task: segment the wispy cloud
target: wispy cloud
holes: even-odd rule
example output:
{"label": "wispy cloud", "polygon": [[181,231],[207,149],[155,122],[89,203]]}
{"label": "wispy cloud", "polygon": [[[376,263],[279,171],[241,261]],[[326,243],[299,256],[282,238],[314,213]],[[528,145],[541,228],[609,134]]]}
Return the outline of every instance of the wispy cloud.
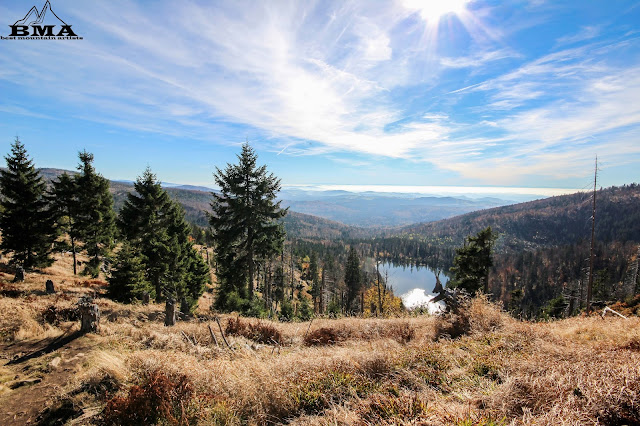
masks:
{"label": "wispy cloud", "polygon": [[563,36],[557,39],[557,45],[565,45],[572,44],[592,39],[598,36],[601,32],[601,26],[585,26],[580,29],[580,31],[574,34],[570,35]]}
{"label": "wispy cloud", "polygon": [[[640,64],[636,53],[623,62],[618,58],[637,50],[639,42],[630,35],[613,43],[599,42],[604,27],[591,24],[550,41],[556,51],[532,54],[510,45],[507,36],[517,30],[495,26],[489,17],[499,6],[483,6],[474,1],[456,17],[448,15],[441,26],[399,2],[229,2],[213,5],[197,2],[155,2],[153,8],[144,3],[116,0],[108,2],[90,2],[64,11],[86,35],[82,43],[4,43],[0,59],[0,82],[7,87],[19,87],[24,96],[52,100],[65,106],[65,115],[144,133],[151,133],[223,143],[242,142],[249,131],[259,141],[261,148],[279,155],[330,155],[337,161],[354,161],[340,155],[355,152],[363,165],[380,157],[432,164],[435,169],[452,171],[467,179],[504,184],[537,173],[547,176],[572,176],[582,174],[581,168],[604,137],[616,136],[615,146],[606,153],[617,161],[639,153],[630,141],[637,136],[640,123]],[[30,111],[18,100],[0,105],[0,112],[47,117],[45,111]]]}
{"label": "wispy cloud", "polygon": [[501,49],[477,53],[471,56],[452,58],[454,57],[443,57],[439,60],[442,66],[450,68],[472,68],[481,67],[490,62],[511,58],[520,58],[520,55],[508,49]]}

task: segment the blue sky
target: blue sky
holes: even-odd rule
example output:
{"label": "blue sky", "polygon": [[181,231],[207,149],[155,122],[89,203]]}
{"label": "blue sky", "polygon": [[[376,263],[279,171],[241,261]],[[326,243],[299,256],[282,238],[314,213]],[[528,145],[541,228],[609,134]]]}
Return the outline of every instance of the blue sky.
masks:
{"label": "blue sky", "polygon": [[[584,188],[591,184],[595,154],[601,162],[600,183],[606,186],[640,181],[640,1],[463,1],[281,1],[229,2],[96,0],[91,2],[51,0],[52,8],[84,40],[0,40],[0,147],[5,154],[18,134],[39,167],[75,168],[79,149],[94,152],[97,170],[110,179],[134,179],[149,165],[162,181],[213,186],[212,170],[234,160],[240,144],[248,139],[266,165],[287,184],[428,185]],[[34,5],[33,0],[0,0],[0,18],[6,31]]]}

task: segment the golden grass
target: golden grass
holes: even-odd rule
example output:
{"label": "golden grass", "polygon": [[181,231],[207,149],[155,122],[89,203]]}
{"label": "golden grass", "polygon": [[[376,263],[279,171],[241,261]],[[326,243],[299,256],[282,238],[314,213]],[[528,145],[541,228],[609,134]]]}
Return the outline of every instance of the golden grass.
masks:
{"label": "golden grass", "polygon": [[[84,424],[98,423],[104,406],[139,406],[150,403],[148,379],[159,380],[167,386],[177,383],[188,387],[183,400],[172,400],[169,423],[187,421],[191,424],[435,424],[632,424],[640,421],[640,318],[576,318],[546,323],[518,322],[484,299],[473,299],[458,318],[425,316],[389,319],[362,318],[318,319],[300,324],[260,321],[283,336],[277,344],[259,339],[249,332],[226,336],[231,349],[225,346],[216,323],[207,317],[180,322],[174,327],[163,327],[163,305],[123,305],[98,297],[97,302],[103,315],[99,334],[90,337],[94,348],[61,387],[57,404],[85,408]],[[44,324],[41,312],[52,304],[61,310],[72,307],[80,295],[95,291],[96,284],[82,285],[83,280],[70,278],[63,260],[50,271],[61,283],[55,296],[41,293],[47,275],[29,274],[17,297],[0,296],[0,326],[5,340],[36,340],[63,333],[71,324]],[[309,345],[304,338],[325,329],[335,330],[341,339]],[[13,371],[4,366],[0,373],[0,393],[12,394],[1,382]],[[224,315],[220,317],[223,330],[235,316]],[[210,336],[210,328],[217,335],[218,347]],[[257,320],[241,320],[255,328]],[[463,329],[452,332],[461,323]]]}

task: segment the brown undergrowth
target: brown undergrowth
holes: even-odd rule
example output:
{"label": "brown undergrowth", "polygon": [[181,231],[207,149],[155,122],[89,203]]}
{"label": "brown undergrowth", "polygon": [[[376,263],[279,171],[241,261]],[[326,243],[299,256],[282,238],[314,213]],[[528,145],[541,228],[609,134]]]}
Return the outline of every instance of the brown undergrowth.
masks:
{"label": "brown undergrowth", "polygon": [[41,293],[46,277],[30,273],[13,293],[0,295],[0,309],[7,314],[0,317],[5,362],[0,371],[0,410],[9,398],[29,401],[29,385],[17,387],[16,374],[26,384],[31,376],[45,380],[55,371],[61,377],[61,364],[70,371],[39,419],[54,424],[73,420],[78,424],[352,424],[356,425],[401,424],[517,425],[522,424],[637,424],[640,420],[640,319],[585,317],[546,323],[519,322],[483,298],[470,300],[457,315],[438,317],[316,319],[305,323],[284,323],[223,315],[220,319],[229,347],[224,343],[217,323],[204,316],[180,322],[174,327],[163,327],[163,305],[123,305],[101,298],[95,299],[103,315],[100,333],[83,338],[91,342],[91,350],[67,359],[63,347],[14,365],[6,362],[30,354],[19,348],[45,338],[67,335],[70,325],[75,324],[72,312],[78,296],[94,290],[71,280],[61,283],[63,273],[56,269],[58,294],[52,295]]}

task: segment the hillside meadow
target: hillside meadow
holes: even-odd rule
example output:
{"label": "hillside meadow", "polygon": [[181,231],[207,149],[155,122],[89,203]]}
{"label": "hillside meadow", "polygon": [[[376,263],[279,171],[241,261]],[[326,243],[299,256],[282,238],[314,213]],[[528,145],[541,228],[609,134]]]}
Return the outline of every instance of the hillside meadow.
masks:
{"label": "hillside meadow", "polygon": [[[25,283],[12,283],[13,274],[0,271],[0,358],[0,424],[49,424],[100,425],[150,424],[191,425],[228,424],[370,425],[387,424],[463,425],[576,424],[637,424],[640,420],[640,319],[594,316],[539,323],[519,322],[483,298],[473,299],[457,317],[410,316],[384,319],[368,318],[315,319],[311,322],[287,323],[223,315],[216,318],[208,309],[213,295],[205,293],[194,318],[179,321],[175,327],[164,327],[164,305],[122,305],[103,298],[106,282],[71,276],[71,258],[59,256],[55,264],[41,273],[27,273]],[[99,333],[81,335],[74,307],[81,295],[95,295],[102,314]],[[53,279],[57,293],[48,295],[44,292],[45,279]]]}

